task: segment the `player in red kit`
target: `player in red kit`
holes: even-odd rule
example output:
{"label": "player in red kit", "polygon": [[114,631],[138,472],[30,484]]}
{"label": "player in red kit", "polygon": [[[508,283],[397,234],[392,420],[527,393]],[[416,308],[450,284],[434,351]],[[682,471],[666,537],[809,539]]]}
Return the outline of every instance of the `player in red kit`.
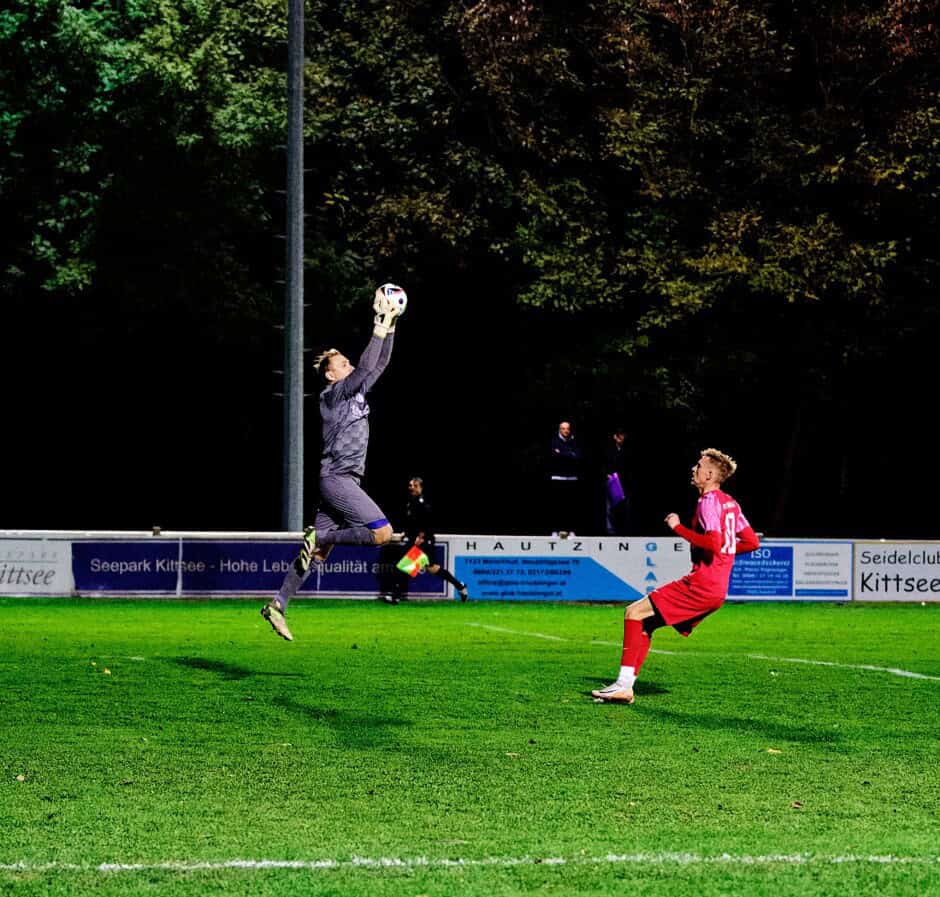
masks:
{"label": "player in red kit", "polygon": [[593,691],[593,696],[606,702],[633,704],[634,700],[634,684],[650,648],[652,633],[661,626],[671,626],[686,637],[703,619],[721,607],[725,600],[735,556],[759,548],[759,540],[735,500],[720,488],[738,466],[729,456],[715,449],[704,449],[692,472],[692,483],[700,494],[691,530],[682,525],[677,514],[671,513],[665,519],[666,524],[678,535],[691,543],[692,571],[681,579],[667,584],[628,606],[625,613],[623,649],[620,672],[616,681],[605,688]]}

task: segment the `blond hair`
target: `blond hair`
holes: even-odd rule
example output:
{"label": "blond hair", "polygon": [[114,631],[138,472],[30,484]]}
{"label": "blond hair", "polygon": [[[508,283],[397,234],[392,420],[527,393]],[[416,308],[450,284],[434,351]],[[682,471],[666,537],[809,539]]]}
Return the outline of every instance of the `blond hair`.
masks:
{"label": "blond hair", "polygon": [[336,348],[330,348],[317,355],[313,361],[313,365],[322,379],[325,379],[325,375],[329,365],[329,360],[340,353]]}
{"label": "blond hair", "polygon": [[733,475],[737,468],[737,463],[728,455],[715,448],[707,448],[701,451],[702,457],[707,458],[717,469],[719,473],[719,482],[723,482]]}

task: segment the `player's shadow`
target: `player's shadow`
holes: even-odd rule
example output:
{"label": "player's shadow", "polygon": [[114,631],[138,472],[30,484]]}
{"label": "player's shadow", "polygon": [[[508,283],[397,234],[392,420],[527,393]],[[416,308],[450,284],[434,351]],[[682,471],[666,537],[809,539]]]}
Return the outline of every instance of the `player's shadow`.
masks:
{"label": "player's shadow", "polygon": [[301,678],[301,674],[297,673],[273,672],[268,672],[253,670],[229,663],[197,657],[174,657],[169,659],[172,663],[192,669],[201,670],[217,674],[227,680],[239,680],[256,676],[270,677]]}
{"label": "player's shadow", "polygon": [[380,717],[362,713],[352,713],[342,709],[318,707],[304,704],[287,697],[282,696],[273,699],[272,704],[292,713],[328,727],[342,744],[360,748],[386,745],[400,741],[397,731],[411,726],[412,721],[396,718]]}
{"label": "player's shadow", "polygon": [[[637,681],[635,688],[635,692],[636,696],[667,694],[671,693],[669,689],[659,686],[654,681],[647,679]],[[583,677],[582,681],[589,683],[589,687],[583,694],[588,697],[592,697],[591,692],[595,689],[603,688],[612,683],[612,678]]]}
{"label": "player's shadow", "polygon": [[752,717],[743,718],[710,714],[684,713],[644,704],[636,707],[637,711],[663,722],[671,722],[683,727],[689,727],[723,732],[731,735],[748,732],[756,734],[765,739],[777,743],[786,741],[804,743],[828,743],[840,741],[841,737],[833,732],[831,728],[825,729],[803,726]]}

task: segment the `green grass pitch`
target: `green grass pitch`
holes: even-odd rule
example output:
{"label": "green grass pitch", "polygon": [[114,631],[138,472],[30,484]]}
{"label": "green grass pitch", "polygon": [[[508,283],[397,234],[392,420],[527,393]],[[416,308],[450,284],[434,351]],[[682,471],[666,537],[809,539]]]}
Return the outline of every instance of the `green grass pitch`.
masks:
{"label": "green grass pitch", "polygon": [[296,642],[279,641],[258,614],[261,601],[139,601],[0,599],[0,894],[328,895],[631,895],[713,897],[720,895],[940,895],[940,742],[940,606],[729,604],[686,640],[669,630],[658,632],[632,707],[597,705],[588,695],[618,669],[623,608],[611,606],[338,602],[295,602],[289,616]]}

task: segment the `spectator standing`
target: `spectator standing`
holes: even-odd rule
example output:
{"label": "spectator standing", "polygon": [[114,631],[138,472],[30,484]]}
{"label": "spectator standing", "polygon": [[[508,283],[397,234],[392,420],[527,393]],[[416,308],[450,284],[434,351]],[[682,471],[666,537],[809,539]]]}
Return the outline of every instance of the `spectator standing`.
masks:
{"label": "spectator standing", "polygon": [[553,534],[564,532],[574,535],[575,524],[580,525],[578,517],[580,493],[581,451],[572,432],[572,424],[568,421],[560,421],[557,433],[552,438],[548,465],[550,514]]}
{"label": "spectator standing", "polygon": [[632,498],[627,460],[626,435],[624,428],[618,427],[613,432],[606,446],[604,458],[605,490],[605,532],[609,535],[627,535],[630,530],[630,518]]}

